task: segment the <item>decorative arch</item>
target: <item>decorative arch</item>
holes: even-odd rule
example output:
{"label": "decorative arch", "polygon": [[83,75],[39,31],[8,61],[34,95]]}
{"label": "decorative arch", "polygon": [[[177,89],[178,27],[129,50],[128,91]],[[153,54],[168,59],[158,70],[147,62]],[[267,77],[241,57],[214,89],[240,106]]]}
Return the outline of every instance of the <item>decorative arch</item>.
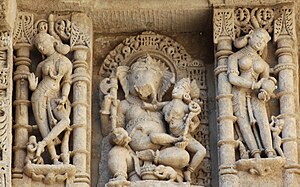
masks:
{"label": "decorative arch", "polygon": [[113,50],[108,54],[104,60],[99,73],[103,78],[109,76],[115,69],[117,67],[121,65],[129,66],[139,58],[148,54],[154,58],[163,62],[164,62],[171,72],[175,74],[176,79],[180,79],[188,74],[190,68],[197,67],[204,67],[204,63],[193,59],[192,58],[181,45],[172,39],[166,36],[155,33],[151,31],[146,31],[139,35],[127,38],[123,41]]}

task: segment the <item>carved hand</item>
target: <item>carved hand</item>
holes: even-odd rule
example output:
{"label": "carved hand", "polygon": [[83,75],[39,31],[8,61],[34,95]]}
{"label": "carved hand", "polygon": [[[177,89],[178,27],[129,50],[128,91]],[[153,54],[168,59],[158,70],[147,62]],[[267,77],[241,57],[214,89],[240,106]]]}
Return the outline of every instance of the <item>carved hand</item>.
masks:
{"label": "carved hand", "polygon": [[66,96],[62,96],[61,98],[56,100],[57,105],[58,103],[57,109],[60,110],[61,110],[65,103],[66,103],[67,99],[67,97]]}
{"label": "carved hand", "polygon": [[30,73],[28,76],[29,86],[30,90],[34,91],[36,88],[38,84],[38,77],[36,77],[34,73]]}
{"label": "carved hand", "polygon": [[256,89],[260,89],[262,85],[263,81],[267,80],[267,78],[261,78],[260,80],[252,85],[252,89],[255,90]]}

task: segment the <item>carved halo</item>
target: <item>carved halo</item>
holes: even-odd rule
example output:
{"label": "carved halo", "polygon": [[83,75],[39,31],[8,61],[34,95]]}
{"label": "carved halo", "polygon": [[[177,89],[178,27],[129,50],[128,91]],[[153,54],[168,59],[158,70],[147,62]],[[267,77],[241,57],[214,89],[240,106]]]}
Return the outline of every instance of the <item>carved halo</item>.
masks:
{"label": "carved halo", "polygon": [[170,38],[166,36],[160,35],[150,31],[146,31],[148,32],[144,32],[140,35],[127,38],[108,54],[104,61],[99,73],[103,78],[107,77],[119,66],[129,66],[133,63],[139,58],[144,56],[148,54],[153,58],[161,61],[166,64],[170,71],[175,74],[176,79],[182,78],[186,74],[187,66],[192,65],[193,60],[189,54],[185,50],[181,45]]}

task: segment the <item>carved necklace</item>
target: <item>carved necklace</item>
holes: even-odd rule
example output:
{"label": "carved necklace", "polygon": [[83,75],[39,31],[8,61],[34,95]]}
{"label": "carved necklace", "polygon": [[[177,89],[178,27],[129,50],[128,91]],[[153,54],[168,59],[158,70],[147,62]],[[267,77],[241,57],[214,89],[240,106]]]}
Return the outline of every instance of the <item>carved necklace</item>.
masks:
{"label": "carved necklace", "polygon": [[255,55],[256,57],[257,53],[255,50],[248,46],[245,47],[239,51],[242,51],[240,52],[247,56],[250,56]]}
{"label": "carved necklace", "polygon": [[126,99],[129,103],[137,106],[141,106],[142,104],[142,100],[137,97],[132,95],[128,95],[128,97]]}

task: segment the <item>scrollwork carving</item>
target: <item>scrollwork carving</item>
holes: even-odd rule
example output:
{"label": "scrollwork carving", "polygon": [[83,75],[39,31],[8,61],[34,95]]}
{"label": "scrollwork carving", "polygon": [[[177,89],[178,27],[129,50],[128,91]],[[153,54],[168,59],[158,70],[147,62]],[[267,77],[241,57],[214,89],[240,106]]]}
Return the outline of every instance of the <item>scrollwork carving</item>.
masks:
{"label": "scrollwork carving", "polygon": [[284,5],[279,11],[279,17],[275,20],[274,27],[274,41],[277,41],[279,36],[280,35],[288,35],[293,39],[297,38],[296,37],[295,27],[294,12],[293,8],[285,7]]}
{"label": "scrollwork carving", "polygon": [[274,9],[268,8],[255,8],[251,9],[251,8],[240,7],[235,10],[235,22],[234,20],[235,26],[235,34],[237,38],[243,34],[248,33],[252,30],[258,28],[263,28],[269,32],[270,34],[273,30],[274,13]]}
{"label": "scrollwork carving", "polygon": [[7,81],[8,76],[8,72],[9,72],[7,68],[4,68],[0,70],[0,90],[4,90],[7,89],[8,85],[8,79]]}
{"label": "scrollwork carving", "polygon": [[214,12],[214,43],[218,43],[218,40],[220,36],[229,36],[232,40],[235,38],[234,31],[233,18],[234,20],[234,14],[233,10],[227,9],[215,9]]}
{"label": "scrollwork carving", "polygon": [[[70,46],[72,47],[76,45],[81,45],[89,47],[91,47],[91,44],[89,36],[85,33],[82,33],[78,28],[75,23],[72,23],[71,26],[71,36],[70,41],[71,39]],[[70,28],[66,27],[66,30],[69,31],[68,29]]]}
{"label": "scrollwork carving", "polygon": [[137,59],[139,55],[143,53],[143,51],[150,51],[149,54],[153,55],[155,54],[151,54],[151,51],[155,51],[157,57],[165,60],[172,71],[175,71],[175,67],[180,74],[180,70],[188,69],[187,64],[191,66],[189,62],[193,62],[190,56],[185,52],[183,47],[178,44],[171,39],[167,37],[148,31],[141,34],[137,36],[128,38],[120,44],[112,51],[110,53],[106,58],[102,67],[100,71],[100,75],[104,77],[108,77],[111,72],[115,71],[115,68],[122,64],[126,64],[132,61]]}
{"label": "scrollwork carving", "polygon": [[60,37],[61,39],[62,37],[62,40],[66,41],[70,39],[71,35],[71,25],[72,25],[70,21],[66,19],[67,20],[60,19],[55,22],[54,28],[56,32]]}
{"label": "scrollwork carving", "polygon": [[7,1],[3,0],[0,2],[0,19],[5,19],[6,18],[7,10]]}
{"label": "scrollwork carving", "polygon": [[0,31],[0,47],[8,47],[11,43],[12,42],[10,37],[10,33],[6,31],[2,31],[1,33]]}
{"label": "scrollwork carving", "polygon": [[33,26],[34,19],[33,14],[25,13],[24,14],[23,12],[18,14],[18,18],[16,24],[15,22],[14,37],[14,43],[18,43],[16,42],[23,43],[27,43],[32,44],[33,42],[34,27]]}
{"label": "scrollwork carving", "polygon": [[[7,145],[8,146],[6,142],[7,142],[8,136],[7,132],[8,130],[8,125],[7,121],[8,115],[6,110],[5,109],[7,106],[7,101],[3,100],[0,100],[0,150],[4,150],[7,149]],[[2,155],[1,156],[2,158]]]}

